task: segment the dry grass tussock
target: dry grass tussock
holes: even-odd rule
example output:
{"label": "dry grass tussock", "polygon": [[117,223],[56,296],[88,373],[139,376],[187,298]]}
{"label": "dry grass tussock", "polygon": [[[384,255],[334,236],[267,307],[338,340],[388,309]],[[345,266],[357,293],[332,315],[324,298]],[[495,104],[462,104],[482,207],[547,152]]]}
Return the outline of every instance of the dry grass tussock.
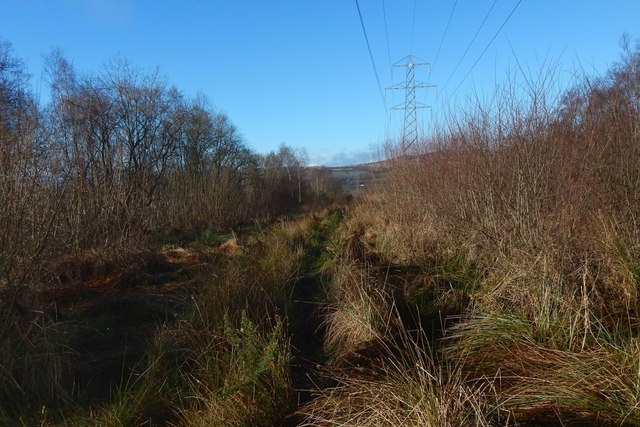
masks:
{"label": "dry grass tussock", "polygon": [[410,333],[403,329],[398,335],[385,341],[378,340],[374,351],[375,359],[369,366],[335,370],[334,375],[335,386],[318,392],[317,398],[299,411],[306,417],[302,425],[345,426],[484,426],[507,425],[507,420],[503,419],[495,398],[491,384],[468,382],[459,366],[453,365],[436,360],[436,356],[429,348],[423,331]]}
{"label": "dry grass tussock", "polygon": [[323,307],[324,331],[324,349],[334,362],[338,362],[346,355],[360,348],[363,344],[382,339],[394,328],[394,320],[391,315],[394,305],[393,288],[378,265],[380,255],[367,237],[363,224],[352,216],[336,229],[333,240],[330,244],[332,257],[323,264],[322,271],[329,279],[326,302]]}
{"label": "dry grass tussock", "polygon": [[392,320],[389,316],[392,299],[384,283],[364,267],[352,262],[334,267],[329,292],[329,300],[325,309],[325,337],[324,344],[326,352],[336,360],[355,350],[364,343],[383,338],[390,328]]}
{"label": "dry grass tussock", "polygon": [[402,208],[406,205],[388,199],[388,195],[384,192],[370,193],[361,198],[358,204],[353,208],[350,220],[352,229],[363,229],[362,236],[369,248],[380,253],[384,259],[392,263],[405,264],[420,264],[432,253],[433,245],[438,242],[438,236],[432,218],[424,217],[425,214],[415,215]]}
{"label": "dry grass tussock", "polygon": [[638,425],[640,410],[637,403],[640,396],[638,338],[612,343],[611,337],[602,332],[599,337],[592,335],[587,345],[580,347],[582,337],[577,337],[578,347],[570,350],[554,348],[546,343],[540,343],[533,326],[517,317],[485,317],[469,319],[452,329],[443,353],[451,363],[458,363],[469,381],[495,384],[499,393],[499,400],[504,410],[510,412],[518,422],[528,425],[533,422],[572,422],[578,425]]}

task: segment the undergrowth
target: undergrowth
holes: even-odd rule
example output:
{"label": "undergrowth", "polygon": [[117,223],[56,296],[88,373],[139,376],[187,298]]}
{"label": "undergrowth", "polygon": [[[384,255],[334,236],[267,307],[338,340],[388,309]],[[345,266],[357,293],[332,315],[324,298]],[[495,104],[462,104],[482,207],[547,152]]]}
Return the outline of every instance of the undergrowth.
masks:
{"label": "undergrowth", "polygon": [[[316,255],[322,253],[328,236],[341,220],[338,212],[303,216],[296,220],[277,222],[269,227],[228,239],[204,237],[187,249],[173,246],[161,252],[162,262],[140,264],[132,275],[109,276],[113,271],[102,269],[87,277],[75,275],[73,284],[61,283],[59,290],[21,295],[20,307],[27,307],[29,298],[47,303],[40,312],[32,310],[23,316],[18,312],[7,311],[0,331],[3,347],[0,373],[2,377],[0,421],[3,425],[117,426],[136,425],[272,425],[281,423],[293,410],[296,403],[291,376],[290,314],[296,315],[292,293],[302,274],[317,270],[312,265]],[[79,382],[78,369],[84,369],[86,382]]]}
{"label": "undergrowth", "polygon": [[619,63],[600,79],[588,79],[565,93],[553,93],[547,83],[554,80],[553,68],[543,72],[521,89],[513,80],[486,103],[479,101],[438,128],[431,139],[411,147],[412,153],[400,153],[390,146],[389,174],[383,185],[360,200],[336,234],[334,257],[324,265],[331,279],[324,311],[327,350],[332,356],[325,373],[328,386],[317,393],[317,399],[300,409],[309,425],[638,425],[640,373],[638,356],[640,261],[640,206],[637,189],[640,182],[640,129],[637,123],[640,80],[634,71],[640,63],[640,46],[628,47]]}
{"label": "undergrowth", "polygon": [[[424,425],[429,426],[640,425],[640,192],[640,130],[638,126],[640,46],[635,47],[605,76],[556,95],[545,84],[553,79],[553,69],[533,82],[500,88],[488,105],[478,102],[437,129],[433,137],[399,156],[392,146],[386,181],[344,211],[326,211],[276,223],[243,236],[207,229],[191,247],[164,250],[163,261],[148,259],[123,272],[106,263],[86,270],[78,259],[58,263],[68,273],[51,275],[52,291],[3,293],[3,323],[0,327],[0,422],[7,425],[273,425],[300,421],[304,425]],[[306,334],[321,338],[322,366],[311,367],[302,352],[318,350]],[[316,385],[311,397],[298,407],[300,375]],[[139,333],[131,333],[136,323],[144,326]],[[300,364],[294,375],[293,360]]]}

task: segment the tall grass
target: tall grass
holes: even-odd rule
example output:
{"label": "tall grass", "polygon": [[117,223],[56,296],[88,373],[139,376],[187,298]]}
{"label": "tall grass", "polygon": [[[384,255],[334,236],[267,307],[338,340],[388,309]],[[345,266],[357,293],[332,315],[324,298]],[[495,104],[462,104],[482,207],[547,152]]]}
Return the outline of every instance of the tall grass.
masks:
{"label": "tall grass", "polygon": [[[516,420],[526,425],[531,422],[576,422],[585,425],[638,425],[638,366],[637,339],[620,339],[601,330],[589,337],[589,344],[581,348],[582,336],[575,337],[579,348],[569,349],[558,349],[536,335],[535,326],[517,317],[494,317],[471,318],[452,329],[444,353],[448,360],[459,363],[469,380],[496,384],[502,408],[512,413]],[[594,325],[593,330],[601,329],[601,325]]]}
{"label": "tall grass", "polygon": [[191,397],[186,410],[181,411],[180,415],[183,425],[271,425],[280,421],[291,406],[291,388],[289,376],[289,346],[281,321],[276,321],[275,325],[263,332],[244,314],[239,325],[226,324],[224,336],[229,349],[227,353],[214,356],[202,354],[198,359],[194,372],[188,376],[190,385],[187,395]]}
{"label": "tall grass", "polygon": [[55,288],[33,293],[34,301],[21,301],[25,306],[35,308],[22,313],[8,311],[0,328],[2,347],[0,354],[0,423],[8,425],[92,425],[111,426],[144,425],[272,425],[280,423],[290,413],[295,402],[290,371],[291,351],[289,325],[289,309],[293,287],[301,273],[309,231],[316,218],[305,217],[298,221],[281,221],[266,229],[237,237],[234,242],[212,247],[199,240],[190,248],[165,251],[160,255],[147,254],[127,271],[119,264],[107,265],[86,260],[89,267],[59,266],[61,281]]}
{"label": "tall grass", "polygon": [[490,384],[483,384],[466,381],[465,375],[458,365],[450,364],[439,359],[436,353],[432,351],[427,341],[429,335],[422,330],[409,331],[400,326],[393,335],[377,338],[370,346],[366,366],[353,366],[348,369],[334,369],[331,376],[336,385],[318,392],[317,398],[299,411],[306,417],[302,425],[351,426],[481,426],[505,425],[495,396],[491,401],[493,391]]}
{"label": "tall grass", "polygon": [[188,315],[175,324],[159,330],[149,354],[148,367],[107,413],[111,414],[126,402],[139,402],[139,406],[128,409],[139,419],[157,418],[155,422],[171,422],[178,425],[271,425],[279,423],[290,411],[293,399],[289,367],[291,356],[286,320],[288,298],[299,271],[302,260],[302,245],[306,225],[294,222],[282,222],[263,232],[243,250],[220,264],[211,266],[202,290],[195,294]]}
{"label": "tall grass", "polygon": [[341,265],[334,268],[329,291],[329,299],[325,308],[325,336],[324,343],[326,352],[338,360],[350,352],[358,349],[360,345],[384,337],[390,326],[389,314],[392,304],[392,298],[384,282],[378,279],[365,267],[359,266],[353,263]]}
{"label": "tall grass", "polygon": [[56,411],[72,402],[73,394],[73,386],[70,376],[73,371],[73,365],[76,353],[69,345],[68,339],[65,335],[66,325],[61,322],[48,322],[40,315],[26,321],[18,315],[5,315],[0,331],[0,340],[2,351],[0,355],[0,415],[0,423],[10,425],[23,415],[29,414],[25,419],[30,419],[34,414],[36,418],[45,405],[52,411]]}

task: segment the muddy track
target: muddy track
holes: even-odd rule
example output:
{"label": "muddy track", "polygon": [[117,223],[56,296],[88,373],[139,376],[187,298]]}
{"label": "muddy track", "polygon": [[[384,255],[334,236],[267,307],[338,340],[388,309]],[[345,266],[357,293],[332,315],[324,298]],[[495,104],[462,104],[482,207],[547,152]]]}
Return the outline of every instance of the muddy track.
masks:
{"label": "muddy track", "polygon": [[[323,348],[324,333],[319,310],[323,300],[323,282],[317,277],[306,277],[297,282],[292,295],[291,308],[292,321],[291,326],[291,342],[293,357],[291,364],[291,372],[296,410],[313,399],[313,392],[319,388],[321,380],[320,369],[326,362],[326,358]],[[296,425],[300,420],[294,411],[285,421],[284,425]]]}

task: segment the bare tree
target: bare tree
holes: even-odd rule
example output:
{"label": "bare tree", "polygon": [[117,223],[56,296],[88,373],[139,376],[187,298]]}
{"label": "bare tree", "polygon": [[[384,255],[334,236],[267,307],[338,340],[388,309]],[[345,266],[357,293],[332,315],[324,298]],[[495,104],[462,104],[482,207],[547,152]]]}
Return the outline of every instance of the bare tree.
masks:
{"label": "bare tree", "polygon": [[101,75],[78,78],[70,65],[59,53],[55,52],[49,57],[49,73],[51,78],[53,99],[50,109],[53,117],[55,142],[61,173],[73,184],[67,225],[73,236],[74,246],[78,248],[121,240],[137,241],[142,231],[150,227],[154,216],[153,207],[157,200],[158,191],[178,153],[181,123],[176,112],[181,102],[181,95],[177,90],[167,87],[157,73],[143,74],[123,61],[110,63]]}
{"label": "bare tree", "polygon": [[58,204],[63,190],[63,184],[52,179],[47,149],[41,124],[42,118],[37,104],[28,89],[28,78],[22,62],[14,57],[10,45],[0,41],[0,257],[0,283],[19,284],[38,273],[42,258],[51,249]]}

